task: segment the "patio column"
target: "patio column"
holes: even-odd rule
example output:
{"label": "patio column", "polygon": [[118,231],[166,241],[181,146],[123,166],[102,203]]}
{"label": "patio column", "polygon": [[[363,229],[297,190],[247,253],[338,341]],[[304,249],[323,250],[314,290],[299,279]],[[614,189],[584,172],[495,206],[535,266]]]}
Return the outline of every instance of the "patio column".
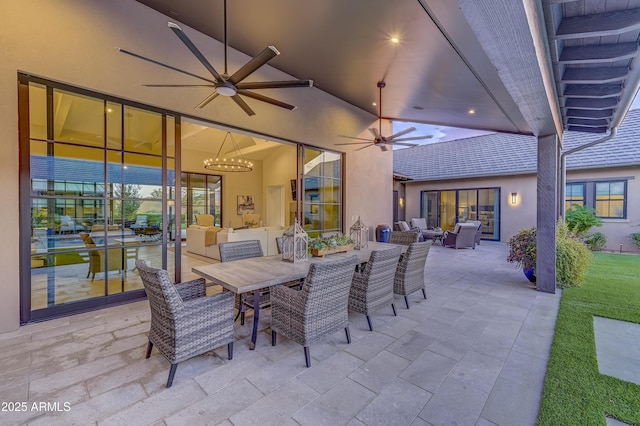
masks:
{"label": "patio column", "polygon": [[537,290],[555,294],[556,260],[556,235],[555,228],[557,217],[558,198],[557,198],[559,166],[559,142],[557,134],[538,137],[537,172],[537,239],[536,280]]}

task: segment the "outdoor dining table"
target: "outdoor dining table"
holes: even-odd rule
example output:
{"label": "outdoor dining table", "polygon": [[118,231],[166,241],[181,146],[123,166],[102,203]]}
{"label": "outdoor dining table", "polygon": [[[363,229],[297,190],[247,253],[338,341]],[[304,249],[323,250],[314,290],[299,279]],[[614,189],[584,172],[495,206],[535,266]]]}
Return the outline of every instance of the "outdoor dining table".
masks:
{"label": "outdoor dining table", "polygon": [[[268,256],[197,266],[191,268],[194,273],[236,294],[244,294],[253,291],[253,304],[254,314],[251,341],[249,345],[250,349],[255,349],[258,329],[260,289],[272,286],[303,279],[307,276],[311,263],[326,262],[355,255],[358,259],[358,264],[368,262],[372,251],[390,249],[398,245],[393,244],[369,241],[366,248],[328,255],[324,257],[310,257],[305,261],[293,263],[282,259],[281,255]],[[404,252],[409,246],[401,246]]]}

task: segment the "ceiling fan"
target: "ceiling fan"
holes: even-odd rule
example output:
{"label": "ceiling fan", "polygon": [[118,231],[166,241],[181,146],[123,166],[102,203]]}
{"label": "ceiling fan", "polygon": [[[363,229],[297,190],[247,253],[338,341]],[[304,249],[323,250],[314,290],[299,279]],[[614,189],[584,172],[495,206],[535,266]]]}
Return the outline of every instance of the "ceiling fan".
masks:
{"label": "ceiling fan", "polygon": [[404,143],[408,141],[428,139],[432,137],[431,135],[423,136],[418,136],[402,138],[401,137],[416,130],[416,127],[411,127],[386,137],[382,135],[381,131],[382,117],[382,89],[386,85],[384,81],[380,81],[376,84],[379,89],[379,114],[378,118],[379,124],[379,128],[370,128],[368,129],[374,138],[373,140],[362,138],[346,136],[340,136],[345,138],[364,141],[367,142],[358,142],[338,143],[334,145],[349,145],[362,144],[366,145],[356,150],[357,151],[373,146],[378,146],[383,151],[388,151],[388,145],[412,146],[416,146],[419,144]]}
{"label": "ceiling fan", "polygon": [[232,75],[227,74],[227,27],[226,0],[224,2],[224,73],[220,75],[177,24],[169,22],[168,26],[209,72],[213,77],[213,79],[200,76],[195,74],[124,49],[118,48],[120,52],[190,76],[204,81],[208,84],[144,84],[145,87],[212,87],[214,91],[195,107],[202,108],[214,99],[220,95],[230,97],[249,117],[256,114],[240,95],[244,96],[289,110],[293,110],[297,107],[275,99],[250,91],[251,90],[282,88],[313,87],[313,80],[298,80],[255,82],[243,82],[243,80],[281,53],[273,46],[268,46],[259,53]]}

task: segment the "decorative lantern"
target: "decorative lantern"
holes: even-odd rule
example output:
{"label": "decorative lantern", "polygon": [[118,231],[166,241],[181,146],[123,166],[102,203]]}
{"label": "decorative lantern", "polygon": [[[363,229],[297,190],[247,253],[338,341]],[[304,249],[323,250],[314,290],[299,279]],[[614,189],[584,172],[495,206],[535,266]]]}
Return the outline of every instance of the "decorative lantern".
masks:
{"label": "decorative lantern", "polygon": [[350,237],[355,243],[355,249],[357,250],[368,247],[369,233],[369,229],[361,220],[359,215],[357,221],[351,226],[350,231]]}
{"label": "decorative lantern", "polygon": [[282,242],[282,258],[293,263],[307,260],[308,254],[308,243],[309,239],[308,235],[298,223],[297,217],[294,223],[283,233]]}

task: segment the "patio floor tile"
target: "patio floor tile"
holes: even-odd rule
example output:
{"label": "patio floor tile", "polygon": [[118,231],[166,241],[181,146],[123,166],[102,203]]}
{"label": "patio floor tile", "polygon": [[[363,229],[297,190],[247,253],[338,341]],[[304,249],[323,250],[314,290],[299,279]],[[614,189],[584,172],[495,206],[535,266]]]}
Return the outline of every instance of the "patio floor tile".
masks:
{"label": "patio floor tile", "polygon": [[[165,389],[170,364],[154,349],[149,360],[144,358],[151,313],[147,300],[24,326],[13,332],[0,334],[0,400],[10,401],[70,403],[71,411],[0,413],[0,424],[51,424],[144,425],[161,426],[215,424],[230,426],[242,424],[281,424],[287,426],[323,424],[348,425],[409,424],[419,426],[450,424],[485,426],[535,425],[560,296],[536,292],[524,276],[505,261],[508,250],[505,244],[484,241],[476,250],[456,250],[435,246],[430,250],[425,275],[427,301],[419,291],[409,296],[410,309],[406,309],[403,298],[396,296],[397,318],[384,308],[372,315],[374,331],[369,331],[364,314],[349,313],[352,344],[347,344],[342,330],[311,346],[312,366],[306,369],[302,347],[281,335],[275,348],[270,344],[270,310],[261,315],[256,351],[248,350],[252,319],[249,312],[245,326],[237,324],[233,360],[228,360],[225,346],[179,364],[172,389]],[[629,331],[621,339],[640,341],[640,332]]]}

